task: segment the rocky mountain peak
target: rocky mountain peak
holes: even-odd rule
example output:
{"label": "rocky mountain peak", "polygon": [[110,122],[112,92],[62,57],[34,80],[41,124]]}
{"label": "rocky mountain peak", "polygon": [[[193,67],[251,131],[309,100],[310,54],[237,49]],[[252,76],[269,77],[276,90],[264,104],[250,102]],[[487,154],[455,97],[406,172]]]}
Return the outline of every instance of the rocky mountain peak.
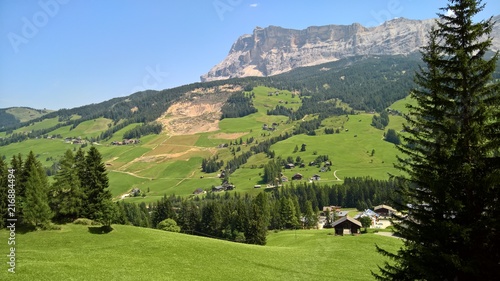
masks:
{"label": "rocky mountain peak", "polygon": [[[216,65],[207,73],[201,76],[201,81],[209,81],[248,76],[269,76],[286,72],[298,67],[315,65],[357,55],[398,55],[416,52],[426,43],[428,30],[435,24],[435,19],[421,20],[412,20],[404,18],[396,18],[375,27],[365,27],[358,23],[347,25],[310,26],[302,30],[284,28],[278,26],[256,27],[251,34],[245,34],[238,38],[231,48],[228,55],[223,61]],[[498,34],[500,29],[497,24],[492,35]],[[494,40],[494,46],[499,46],[497,36]],[[498,16],[493,19],[498,20]]]}

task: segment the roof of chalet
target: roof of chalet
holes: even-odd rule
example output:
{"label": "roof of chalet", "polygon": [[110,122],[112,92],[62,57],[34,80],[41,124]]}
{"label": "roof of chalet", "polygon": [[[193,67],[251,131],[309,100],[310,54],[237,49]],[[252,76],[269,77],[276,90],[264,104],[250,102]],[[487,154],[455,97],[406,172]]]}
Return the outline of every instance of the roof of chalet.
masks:
{"label": "roof of chalet", "polygon": [[380,215],[369,209],[366,209],[366,210],[360,213],[353,218],[357,219],[358,219],[358,218],[367,216],[370,217],[379,217]]}
{"label": "roof of chalet", "polygon": [[336,215],[340,217],[344,217],[348,215],[349,211],[338,211],[337,210]]}
{"label": "roof of chalet", "polygon": [[358,221],[348,216],[345,216],[336,221],[332,224],[332,227],[334,227],[346,221],[349,221],[359,226],[360,227],[362,227],[362,224]]}
{"label": "roof of chalet", "polygon": [[198,188],[192,193],[197,194],[202,193],[205,191],[201,188]]}
{"label": "roof of chalet", "polygon": [[379,205],[374,207],[374,211],[376,211],[380,209],[385,209],[395,212],[397,211],[390,206],[386,205]]}

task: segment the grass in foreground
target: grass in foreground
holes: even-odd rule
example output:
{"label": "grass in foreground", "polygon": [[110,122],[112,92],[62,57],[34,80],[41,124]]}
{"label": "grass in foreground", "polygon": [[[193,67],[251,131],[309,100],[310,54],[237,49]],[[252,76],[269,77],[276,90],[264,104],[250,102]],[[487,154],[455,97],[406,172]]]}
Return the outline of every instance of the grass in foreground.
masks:
{"label": "grass in foreground", "polygon": [[[16,237],[16,250],[17,265],[15,274],[8,274],[6,262],[1,263],[0,280],[372,280],[370,270],[375,270],[385,259],[375,252],[375,243],[389,250],[396,250],[401,244],[401,240],[371,234],[341,237],[329,235],[333,230],[312,230],[286,231],[268,234],[268,246],[248,245],[156,230],[128,226],[114,225],[114,230],[107,234],[92,234],[86,225],[63,225],[60,231],[42,231],[23,234],[18,233]],[[0,231],[1,240],[7,241],[8,231]],[[8,254],[7,242],[1,247],[2,253]],[[5,262],[7,257],[3,255]]]}

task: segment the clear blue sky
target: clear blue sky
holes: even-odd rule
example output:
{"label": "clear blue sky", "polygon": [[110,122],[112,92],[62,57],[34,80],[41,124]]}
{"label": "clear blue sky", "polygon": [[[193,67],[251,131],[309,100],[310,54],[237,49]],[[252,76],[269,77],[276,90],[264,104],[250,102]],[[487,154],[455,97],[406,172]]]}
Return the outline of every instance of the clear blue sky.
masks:
{"label": "clear blue sky", "polygon": [[[414,19],[434,18],[440,7],[446,6],[446,0],[357,0],[343,1],[323,0],[319,1],[237,0],[177,0],[173,1],[147,0],[0,0],[0,108],[15,106],[24,106],[53,109],[68,108],[104,101],[114,97],[127,96],[138,90],[170,88],[199,81],[199,76],[224,59],[232,45],[239,36],[251,33],[256,26],[264,27],[275,25],[287,28],[301,29],[315,25],[360,23],[365,26],[375,26],[388,19],[399,17]],[[500,14],[500,0],[488,0],[481,18]]]}

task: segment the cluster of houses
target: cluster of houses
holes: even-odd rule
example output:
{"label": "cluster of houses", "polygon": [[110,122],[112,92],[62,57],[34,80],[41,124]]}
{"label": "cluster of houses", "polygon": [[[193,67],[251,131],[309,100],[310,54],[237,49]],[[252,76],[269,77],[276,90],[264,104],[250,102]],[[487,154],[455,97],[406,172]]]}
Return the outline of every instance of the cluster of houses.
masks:
{"label": "cluster of houses", "polygon": [[338,219],[331,223],[330,227],[335,229],[335,235],[359,234],[362,226],[361,222],[358,219],[362,217],[369,217],[371,220],[371,227],[379,228],[378,223],[380,218],[386,218],[397,212],[397,211],[390,206],[386,205],[378,205],[372,210],[368,209],[358,214],[352,218],[348,215],[348,211],[342,211],[340,206],[327,206],[323,207],[323,211],[320,215],[318,225],[318,230],[324,227],[327,221],[326,213],[329,212],[331,217],[330,218],[336,217]]}
{"label": "cluster of houses", "polygon": [[[227,182],[225,182],[221,185],[212,187],[211,192],[215,192],[213,193],[219,192],[230,191],[235,189],[236,188],[235,185],[231,184]],[[207,191],[201,188],[197,188],[193,193],[195,195],[206,194],[207,192]]]}
{"label": "cluster of houses", "polygon": [[265,130],[272,131],[276,130],[276,127],[280,124],[273,122],[270,127],[268,124],[263,124],[262,129]]}
{"label": "cluster of houses", "polygon": [[[291,178],[293,180],[301,180],[305,177],[303,175],[299,173],[295,173]],[[321,176],[317,174],[315,174],[310,178],[308,179],[311,181],[319,181],[321,178]],[[281,180],[282,182],[286,182],[288,181],[288,177],[281,175]]]}
{"label": "cluster of houses", "polygon": [[111,145],[123,145],[136,144],[140,143],[140,140],[138,139],[125,139],[122,141],[115,141],[111,142]]}
{"label": "cluster of houses", "polygon": [[74,144],[84,144],[88,142],[80,137],[76,137],[78,138],[65,138],[65,143]]}
{"label": "cluster of houses", "polygon": [[[330,161],[326,161],[325,160],[323,168],[322,166],[320,170],[322,172],[326,172],[331,165],[331,163]],[[296,165],[292,163],[288,163],[283,167],[286,169],[292,169],[296,167]],[[302,163],[298,164],[299,169],[300,168],[305,168],[305,163]],[[316,162],[312,161],[309,164],[309,166],[313,166],[316,165]]]}
{"label": "cluster of houses", "polygon": [[233,185],[229,183],[226,182],[219,186],[216,186],[212,187],[212,192],[220,192],[234,190],[236,187]]}

